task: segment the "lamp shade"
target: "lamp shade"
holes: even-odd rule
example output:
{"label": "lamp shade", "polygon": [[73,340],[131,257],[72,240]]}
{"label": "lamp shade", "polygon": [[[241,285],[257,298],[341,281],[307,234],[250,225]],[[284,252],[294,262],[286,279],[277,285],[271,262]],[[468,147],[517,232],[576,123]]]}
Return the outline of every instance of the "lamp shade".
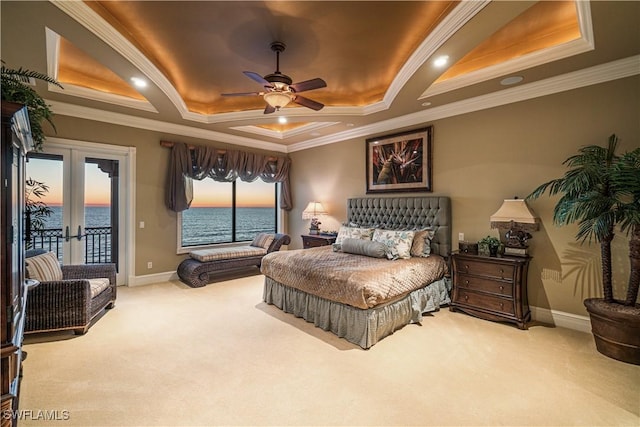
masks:
{"label": "lamp shade", "polygon": [[534,231],[538,230],[539,226],[539,219],[535,213],[531,210],[523,199],[505,199],[501,207],[490,218],[492,228],[500,228],[500,226],[504,226],[509,227],[512,222],[522,226],[526,225],[527,229]]}
{"label": "lamp shade", "polygon": [[328,213],[324,208],[320,202],[311,201],[302,213],[302,219],[311,219],[316,218],[321,215],[327,215]]}
{"label": "lamp shade", "polygon": [[290,102],[292,98],[292,94],[290,92],[276,91],[271,91],[273,92],[268,92],[264,94],[264,100],[271,106],[277,110],[286,106]]}

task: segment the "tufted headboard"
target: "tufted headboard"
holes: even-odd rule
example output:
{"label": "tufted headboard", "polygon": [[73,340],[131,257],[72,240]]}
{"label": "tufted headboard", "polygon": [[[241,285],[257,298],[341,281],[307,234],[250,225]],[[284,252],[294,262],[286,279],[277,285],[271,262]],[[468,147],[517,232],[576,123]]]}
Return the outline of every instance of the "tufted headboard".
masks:
{"label": "tufted headboard", "polygon": [[444,257],[450,256],[452,242],[451,231],[451,203],[449,197],[412,197],[382,198],[368,197],[366,198],[351,198],[347,200],[347,221],[361,226],[378,227],[383,227],[387,229],[416,229],[430,226],[434,228],[435,233],[432,243],[432,251]]}

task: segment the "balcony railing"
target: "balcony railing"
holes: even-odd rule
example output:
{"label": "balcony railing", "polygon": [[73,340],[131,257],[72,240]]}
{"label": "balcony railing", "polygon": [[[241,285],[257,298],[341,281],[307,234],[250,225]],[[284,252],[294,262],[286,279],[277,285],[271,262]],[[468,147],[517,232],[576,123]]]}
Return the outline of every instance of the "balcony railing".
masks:
{"label": "balcony railing", "polygon": [[[112,261],[111,240],[111,227],[86,227],[83,234],[84,245],[85,263],[90,264],[105,263],[116,262]],[[65,239],[62,228],[56,229],[46,229],[36,232],[32,232],[30,249],[44,249],[55,253],[62,262],[62,249]]]}

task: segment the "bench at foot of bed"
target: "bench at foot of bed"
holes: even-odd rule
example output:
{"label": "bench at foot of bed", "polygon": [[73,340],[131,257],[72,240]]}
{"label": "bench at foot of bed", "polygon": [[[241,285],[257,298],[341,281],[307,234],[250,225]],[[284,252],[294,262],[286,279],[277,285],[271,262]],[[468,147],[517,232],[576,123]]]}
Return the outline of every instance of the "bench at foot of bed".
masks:
{"label": "bench at foot of bed", "polygon": [[282,245],[290,244],[290,238],[287,234],[274,233],[270,234],[261,233],[247,246],[237,246],[200,250],[191,252],[189,257],[179,264],[177,271],[180,280],[192,287],[202,287],[210,283],[210,274],[221,272],[226,272],[253,266],[260,267],[262,259],[267,253],[278,251]]}

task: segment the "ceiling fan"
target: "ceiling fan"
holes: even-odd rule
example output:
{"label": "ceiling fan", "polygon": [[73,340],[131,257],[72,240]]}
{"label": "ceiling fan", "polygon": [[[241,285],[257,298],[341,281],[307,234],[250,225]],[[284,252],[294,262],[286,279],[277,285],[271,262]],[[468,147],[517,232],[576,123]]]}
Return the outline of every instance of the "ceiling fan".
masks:
{"label": "ceiling fan", "polygon": [[317,78],[296,83],[292,83],[292,79],[279,71],[279,54],[284,51],[286,47],[284,43],[276,41],[271,44],[271,48],[276,54],[276,71],[263,77],[254,72],[248,71],[243,72],[246,76],[263,85],[266,91],[260,92],[228,93],[220,94],[223,96],[262,96],[267,104],[263,114],[269,114],[279,110],[292,102],[317,111],[323,108],[324,104],[299,95],[298,93],[326,87],[326,82],[320,78]]}

